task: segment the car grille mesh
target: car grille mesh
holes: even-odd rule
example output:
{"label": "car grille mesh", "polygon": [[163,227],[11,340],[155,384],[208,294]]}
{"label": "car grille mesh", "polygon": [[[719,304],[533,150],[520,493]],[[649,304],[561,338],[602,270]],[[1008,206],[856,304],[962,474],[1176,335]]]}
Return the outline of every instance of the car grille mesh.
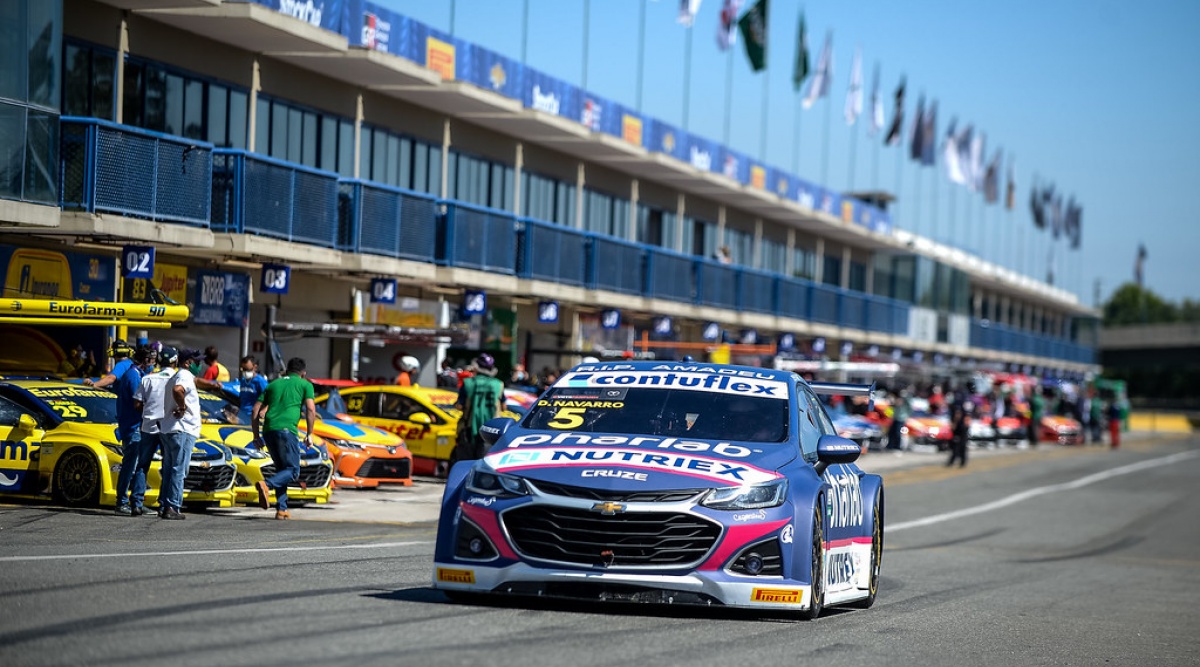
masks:
{"label": "car grille mesh", "polygon": [[594,511],[537,504],[530,504],[502,513],[502,520],[517,549],[529,557],[585,565],[599,565],[611,567],[658,567],[678,566],[695,563],[711,550],[722,531],[720,526],[695,515],[682,513],[644,512],[623,513],[609,516]]}
{"label": "car grille mesh", "polygon": [[638,491],[634,492],[612,491],[564,485],[541,481],[525,480],[532,483],[539,491],[547,494],[566,497],[600,501],[633,502],[682,502],[693,498],[705,490],[693,489],[658,491]]}
{"label": "car grille mesh", "polygon": [[226,490],[232,487],[236,473],[236,468],[232,465],[223,465],[206,468],[198,466],[191,466],[184,482],[185,489],[198,492],[210,492]]}
{"label": "car grille mesh", "polygon": [[[327,465],[311,465],[309,466],[301,466],[299,476],[289,484],[289,488],[300,488],[302,483],[307,488],[322,488],[330,481],[332,468]],[[269,479],[277,471],[272,463],[261,467],[262,479]]]}
{"label": "car grille mesh", "polygon": [[371,458],[362,463],[355,476],[363,478],[396,479],[403,479],[411,476],[411,459],[393,459]]}

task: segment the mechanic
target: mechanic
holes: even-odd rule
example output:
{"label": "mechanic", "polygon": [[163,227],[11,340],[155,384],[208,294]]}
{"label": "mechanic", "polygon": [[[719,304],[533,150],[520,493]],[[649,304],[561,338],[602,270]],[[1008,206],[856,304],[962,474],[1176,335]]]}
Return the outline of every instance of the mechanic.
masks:
{"label": "mechanic", "polygon": [[154,451],[157,447],[157,439],[152,450],[144,448],[141,436],[142,413],[140,404],[135,397],[144,376],[154,366],[157,356],[153,349],[148,346],[139,346],[134,354],[133,363],[113,386],[117,397],[117,437],[122,446],[122,459],[116,485],[117,500],[115,514],[138,517],[144,513],[143,507],[146,488],[146,474],[153,459]]}
{"label": "mechanic", "polygon": [[1030,421],[1028,427],[1028,437],[1030,446],[1036,447],[1040,438],[1041,421],[1043,416],[1045,404],[1039,387],[1035,387],[1031,389],[1031,394],[1029,399]]}
{"label": "mechanic", "polygon": [[889,425],[886,449],[891,450],[901,450],[903,446],[903,429],[911,415],[912,411],[909,398],[911,389],[907,387],[898,390],[893,407],[892,423]]}
{"label": "mechanic", "polygon": [[961,402],[956,402],[951,408],[951,427],[952,431],[951,450],[951,455],[947,463],[947,467],[952,466],[956,460],[959,461],[959,467],[965,467],[967,460],[967,445],[969,438],[970,426],[975,408],[972,402],[968,400]]}
{"label": "mechanic", "polygon": [[[175,373],[178,362],[179,354],[176,348],[169,346],[162,346],[158,351],[157,360],[160,365],[160,371],[144,373],[140,384],[134,395],[134,405],[141,413],[141,422],[140,433],[141,447],[150,452],[150,458],[161,445],[161,422],[166,418],[166,384]],[[167,495],[166,477],[167,473],[167,463],[164,452],[164,457],[160,475],[162,481],[159,494],[159,509],[158,514],[161,518],[166,507],[164,501]],[[142,513],[131,508],[131,512],[136,516]]]}
{"label": "mechanic", "polygon": [[503,383],[497,377],[494,357],[484,352],[473,361],[474,374],[470,377],[464,378],[455,405],[462,413],[459,419],[455,446],[451,454],[451,465],[460,460],[473,460],[482,458],[487,447],[479,433],[480,427],[504,409]]}
{"label": "mechanic", "polygon": [[301,452],[298,437],[298,426],[303,406],[306,425],[305,446],[311,446],[316,412],[313,385],[306,378],[306,362],[299,357],[288,360],[284,374],[270,382],[255,405],[252,421],[254,440],[261,446],[265,444],[276,468],[276,473],[267,479],[258,481],[256,485],[260,507],[265,510],[270,509],[269,492],[274,489],[276,495],[276,519],[290,519],[287,503],[287,486],[299,477]]}
{"label": "mechanic", "polygon": [[172,409],[168,411],[161,425],[161,441],[163,449],[163,466],[165,470],[169,462],[169,485],[165,474],[163,488],[167,495],[167,502],[163,506],[161,515],[163,519],[181,520],[185,518],[181,512],[185,479],[189,470],[192,452],[196,441],[200,435],[201,421],[199,398],[194,376],[187,369],[178,369],[166,383],[164,401]]}
{"label": "mechanic", "polygon": [[239,402],[238,423],[244,425],[250,424],[254,411],[254,405],[268,385],[267,379],[258,372],[258,366],[256,358],[252,355],[246,355],[240,361]]}
{"label": "mechanic", "polygon": [[94,381],[90,378],[83,378],[83,384],[90,387],[103,388],[110,386],[118,380],[133,363],[130,356],[134,350],[122,339],[117,339],[111,344],[110,355],[115,361],[114,369],[98,380]]}
{"label": "mechanic", "polygon": [[419,371],[419,361],[414,357],[408,355],[401,357],[399,364],[400,369],[394,384],[401,386],[414,386],[417,384],[415,380],[416,376]]}

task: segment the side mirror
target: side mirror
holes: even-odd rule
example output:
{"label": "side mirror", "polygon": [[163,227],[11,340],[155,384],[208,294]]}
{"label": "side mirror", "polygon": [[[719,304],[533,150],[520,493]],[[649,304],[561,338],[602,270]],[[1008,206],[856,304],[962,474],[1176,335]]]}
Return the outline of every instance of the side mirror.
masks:
{"label": "side mirror", "polygon": [[494,445],[515,422],[513,419],[506,417],[497,417],[480,426],[479,432],[480,436],[488,446]]}
{"label": "side mirror", "polygon": [[842,464],[855,462],[861,454],[861,447],[851,440],[835,435],[824,435],[818,441],[817,447],[818,467],[818,472],[823,472],[824,468],[832,464]]}
{"label": "side mirror", "polygon": [[24,434],[26,437],[34,432],[39,427],[36,421],[30,414],[20,414],[16,430]]}
{"label": "side mirror", "polygon": [[431,418],[428,414],[421,412],[410,415],[407,420],[415,424],[419,424],[425,426],[431,425],[433,423]]}

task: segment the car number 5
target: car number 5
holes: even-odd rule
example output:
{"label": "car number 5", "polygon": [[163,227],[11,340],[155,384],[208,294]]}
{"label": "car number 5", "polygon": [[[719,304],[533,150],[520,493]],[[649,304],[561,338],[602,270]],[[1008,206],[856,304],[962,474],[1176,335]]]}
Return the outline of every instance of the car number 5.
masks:
{"label": "car number 5", "polygon": [[566,407],[560,409],[548,423],[550,427],[558,429],[572,429],[577,428],[583,424],[583,415],[586,409],[581,407]]}

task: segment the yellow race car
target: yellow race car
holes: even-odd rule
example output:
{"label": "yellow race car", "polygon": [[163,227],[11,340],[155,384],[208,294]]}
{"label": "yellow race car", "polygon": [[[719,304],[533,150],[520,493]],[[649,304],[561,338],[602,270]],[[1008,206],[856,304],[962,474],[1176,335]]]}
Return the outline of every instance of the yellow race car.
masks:
{"label": "yellow race car", "polygon": [[[71,506],[116,506],[116,482],[122,459],[122,447],[116,437],[116,395],[110,391],[52,380],[9,380],[0,383],[0,496],[40,499],[50,496],[54,501]],[[203,435],[196,443],[184,485],[184,503],[226,507],[233,505],[233,486],[236,474],[235,458],[230,448]],[[157,453],[147,475],[146,506],[156,505],[161,484],[160,459]]]}
{"label": "yellow race car", "polygon": [[389,431],[403,438],[413,458],[413,473],[444,476],[454,444],[457,425],[460,413],[454,406],[458,394],[451,390],[414,386],[408,387],[393,385],[369,385],[334,389],[316,398],[316,404],[334,414],[344,414],[357,422]]}
{"label": "yellow race car", "polygon": [[[266,450],[261,450],[254,444],[251,427],[238,423],[237,408],[218,395],[201,390],[200,397],[202,419],[201,436],[224,443],[232,452],[233,461],[236,466],[236,476],[233,490],[237,504],[254,504],[259,502],[255,484],[275,474],[275,466]],[[288,488],[288,499],[291,504],[317,503],[326,504],[332,495],[333,463],[324,441],[314,435],[314,446],[301,448],[301,474]]]}

